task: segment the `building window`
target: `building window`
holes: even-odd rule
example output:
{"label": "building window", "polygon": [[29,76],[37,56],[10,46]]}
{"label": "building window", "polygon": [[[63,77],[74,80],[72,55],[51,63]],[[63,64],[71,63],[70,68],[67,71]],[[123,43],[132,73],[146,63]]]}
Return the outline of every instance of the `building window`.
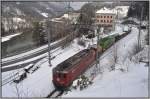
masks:
{"label": "building window", "polygon": [[112,20],[110,20],[110,23],[112,23]]}
{"label": "building window", "polygon": [[107,23],[109,23],[109,20],[107,20]]}
{"label": "building window", "polygon": [[112,16],[111,17],[112,19]]}
{"label": "building window", "polygon": [[104,22],[105,24],[105,19]]}
{"label": "building window", "polygon": [[100,17],[103,18],[103,16]]}
{"label": "building window", "polygon": [[106,16],[103,17],[106,18]]}
{"label": "building window", "polygon": [[99,20],[96,21],[99,22]]}
{"label": "building window", "polygon": [[109,18],[109,16],[106,17]]}
{"label": "building window", "polygon": [[100,21],[103,22],[103,20]]}

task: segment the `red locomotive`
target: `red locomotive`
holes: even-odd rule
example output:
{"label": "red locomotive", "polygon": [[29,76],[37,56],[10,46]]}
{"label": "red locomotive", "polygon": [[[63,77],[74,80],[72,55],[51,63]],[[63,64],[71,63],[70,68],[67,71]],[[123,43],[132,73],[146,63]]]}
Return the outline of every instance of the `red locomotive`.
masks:
{"label": "red locomotive", "polygon": [[58,66],[53,69],[53,83],[56,88],[61,89],[65,89],[72,84],[74,80],[86,70],[90,65],[91,64],[95,61],[97,52],[97,49],[93,48],[89,48],[91,49],[87,49],[83,50],[71,57],[66,60],[58,65]]}

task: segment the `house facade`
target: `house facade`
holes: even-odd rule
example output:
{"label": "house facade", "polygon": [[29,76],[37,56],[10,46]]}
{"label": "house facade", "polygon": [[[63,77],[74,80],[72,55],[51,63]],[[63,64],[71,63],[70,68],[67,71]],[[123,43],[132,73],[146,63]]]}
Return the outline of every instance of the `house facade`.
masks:
{"label": "house facade", "polygon": [[99,9],[101,10],[96,11],[96,20],[95,21],[96,25],[98,25],[105,28],[105,29],[110,30],[114,30],[115,28],[115,22],[116,16],[117,14],[115,10],[108,9],[104,7],[105,8]]}

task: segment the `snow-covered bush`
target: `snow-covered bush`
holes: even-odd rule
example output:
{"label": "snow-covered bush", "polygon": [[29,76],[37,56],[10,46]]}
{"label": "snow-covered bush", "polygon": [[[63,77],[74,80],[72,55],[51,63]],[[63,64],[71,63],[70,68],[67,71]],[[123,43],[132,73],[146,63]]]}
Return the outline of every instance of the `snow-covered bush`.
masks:
{"label": "snow-covered bush", "polygon": [[72,87],[73,89],[78,90],[76,89],[82,90],[86,88],[94,82],[90,81],[88,77],[84,75],[81,75],[80,77],[73,82]]}

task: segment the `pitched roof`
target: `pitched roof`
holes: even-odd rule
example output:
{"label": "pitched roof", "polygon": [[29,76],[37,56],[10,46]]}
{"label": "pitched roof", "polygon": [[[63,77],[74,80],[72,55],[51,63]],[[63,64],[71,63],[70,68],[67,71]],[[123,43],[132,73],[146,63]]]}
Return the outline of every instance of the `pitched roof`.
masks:
{"label": "pitched roof", "polygon": [[105,7],[104,7],[99,10],[95,12],[98,13],[108,13],[113,14],[117,14],[117,11],[113,9],[109,9]]}

